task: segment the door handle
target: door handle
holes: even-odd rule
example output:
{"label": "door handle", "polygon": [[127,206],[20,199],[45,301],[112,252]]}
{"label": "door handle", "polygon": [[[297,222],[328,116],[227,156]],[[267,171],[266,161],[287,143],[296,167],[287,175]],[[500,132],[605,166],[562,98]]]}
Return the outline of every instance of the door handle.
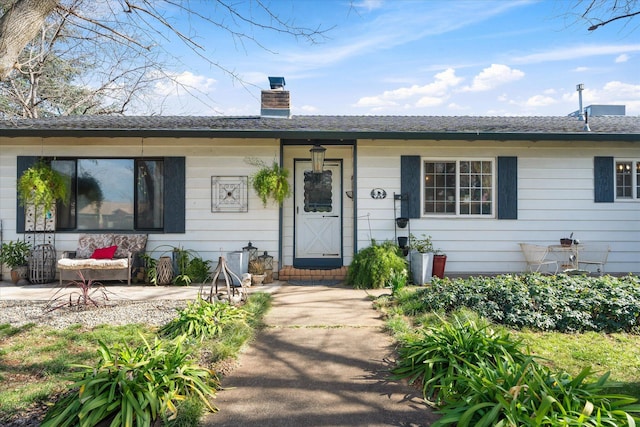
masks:
{"label": "door handle", "polygon": [[339,254],[337,253],[323,253],[323,256],[339,256]]}
{"label": "door handle", "polygon": [[336,215],[323,215],[324,218],[337,218],[340,216]]}

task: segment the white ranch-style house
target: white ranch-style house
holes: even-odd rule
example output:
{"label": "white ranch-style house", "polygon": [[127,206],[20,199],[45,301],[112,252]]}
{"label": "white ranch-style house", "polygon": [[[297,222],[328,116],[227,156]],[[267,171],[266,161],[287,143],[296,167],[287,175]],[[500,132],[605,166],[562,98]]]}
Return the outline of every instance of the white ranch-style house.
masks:
{"label": "white ranch-style house", "polygon": [[[615,274],[640,273],[640,116],[589,117],[589,124],[572,117],[294,116],[263,108],[261,117],[144,117],[84,116],[0,121],[0,216],[3,242],[24,237],[24,213],[16,198],[16,181],[23,170],[40,158],[50,159],[58,169],[74,177],[71,203],[57,212],[56,252],[74,250],[81,232],[148,233],[147,252],[165,244],[191,250],[216,263],[219,256],[251,244],[273,256],[276,270],[285,279],[304,269],[335,269],[343,273],[357,251],[372,244],[410,234],[431,236],[435,247],[447,254],[446,275],[522,272],[527,267],[519,243],[553,245],[571,234],[582,243],[605,243],[610,249],[605,272]],[[292,194],[281,207],[271,202],[265,207],[246,180],[258,170],[248,161],[249,157],[288,168]],[[101,213],[95,211],[86,183],[98,181],[102,194]],[[326,148],[321,173],[311,173],[311,149]],[[396,217],[410,218],[407,228],[397,228]]]}

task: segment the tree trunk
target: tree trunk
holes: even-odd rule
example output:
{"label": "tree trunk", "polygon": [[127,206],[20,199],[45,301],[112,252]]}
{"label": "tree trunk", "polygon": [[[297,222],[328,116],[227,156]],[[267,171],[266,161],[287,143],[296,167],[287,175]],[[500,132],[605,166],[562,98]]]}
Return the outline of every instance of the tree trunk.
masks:
{"label": "tree trunk", "polygon": [[19,55],[24,48],[39,32],[45,20],[53,11],[58,4],[58,0],[17,0],[5,13],[0,19],[0,80],[6,79],[15,66]]}

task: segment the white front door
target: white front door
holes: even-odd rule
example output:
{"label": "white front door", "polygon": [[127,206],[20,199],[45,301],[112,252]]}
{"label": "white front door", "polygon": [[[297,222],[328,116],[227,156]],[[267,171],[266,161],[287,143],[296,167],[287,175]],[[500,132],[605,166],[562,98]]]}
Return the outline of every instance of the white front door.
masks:
{"label": "white front door", "polygon": [[336,268],[342,266],[342,165],[341,160],[333,161],[329,160],[325,161],[322,174],[314,174],[311,170],[311,162],[307,160],[295,160],[295,167],[294,236],[295,248],[294,266],[301,268]]}

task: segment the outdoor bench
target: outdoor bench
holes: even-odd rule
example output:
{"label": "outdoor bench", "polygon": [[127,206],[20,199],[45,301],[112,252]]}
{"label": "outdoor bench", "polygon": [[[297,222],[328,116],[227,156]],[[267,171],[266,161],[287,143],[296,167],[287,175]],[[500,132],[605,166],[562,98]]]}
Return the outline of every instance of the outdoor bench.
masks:
{"label": "outdoor bench", "polygon": [[131,284],[131,278],[135,268],[139,265],[139,255],[143,254],[146,248],[147,234],[125,234],[105,233],[103,234],[80,234],[76,251],[65,251],[57,262],[61,286],[64,280],[79,280],[81,272],[83,278],[87,280],[126,280],[127,284]]}

